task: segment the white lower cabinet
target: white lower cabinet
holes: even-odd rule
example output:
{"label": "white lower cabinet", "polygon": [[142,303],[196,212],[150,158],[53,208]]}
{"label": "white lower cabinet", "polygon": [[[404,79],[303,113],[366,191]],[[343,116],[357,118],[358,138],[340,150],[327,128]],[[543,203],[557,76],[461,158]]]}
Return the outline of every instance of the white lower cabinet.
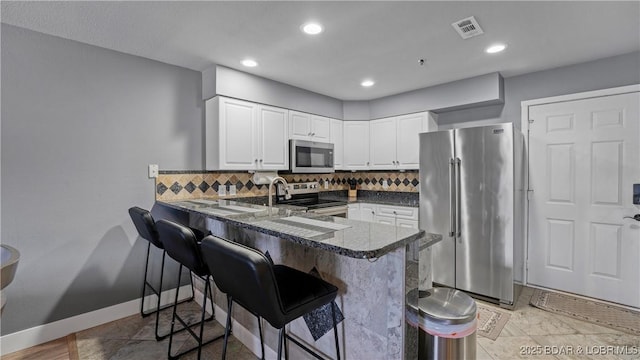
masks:
{"label": "white lower cabinet", "polygon": [[393,225],[400,227],[418,228],[418,208],[398,206],[382,205],[367,203],[348,204],[348,217],[349,219]]}
{"label": "white lower cabinet", "polygon": [[354,204],[348,204],[348,212],[347,217],[348,219],[357,220],[361,220],[361,213],[360,206],[359,202]]}

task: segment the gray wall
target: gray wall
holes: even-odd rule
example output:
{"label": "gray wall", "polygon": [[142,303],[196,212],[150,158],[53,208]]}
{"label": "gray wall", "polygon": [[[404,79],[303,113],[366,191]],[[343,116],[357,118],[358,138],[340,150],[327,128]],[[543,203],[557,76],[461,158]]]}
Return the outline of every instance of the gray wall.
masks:
{"label": "gray wall", "polygon": [[494,122],[512,122],[519,127],[521,115],[521,102],[527,100],[602,89],[623,86],[640,83],[640,52],[631,53],[573,65],[506,78],[504,80],[505,101],[504,105],[493,106],[439,113],[438,122],[446,128],[453,126],[464,126],[464,122],[478,122],[475,124]]}
{"label": "gray wall", "polygon": [[[138,298],[147,243],[138,237],[126,210],[134,204],[149,209],[154,203],[154,180],[147,178],[147,164],[156,163],[163,169],[203,169],[202,140],[204,113],[201,92],[201,76],[198,72],[46,35],[2,24],[2,97],[1,168],[2,176],[2,242],[15,247],[22,253],[14,282],[5,289],[9,301],[2,315],[2,335]],[[156,209],[154,214],[164,216],[162,209]]]}

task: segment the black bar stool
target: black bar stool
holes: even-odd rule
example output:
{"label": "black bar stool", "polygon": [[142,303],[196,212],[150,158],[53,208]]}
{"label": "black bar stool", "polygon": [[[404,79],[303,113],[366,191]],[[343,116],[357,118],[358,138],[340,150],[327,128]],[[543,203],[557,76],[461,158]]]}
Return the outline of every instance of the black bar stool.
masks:
{"label": "black bar stool", "polygon": [[[128,210],[131,218],[141,238],[148,240],[144,276],[141,293],[140,315],[144,317],[155,314],[156,315],[155,328],[155,336],[158,341],[168,337],[169,333],[163,334],[159,334],[159,313],[160,311],[173,306],[173,304],[168,304],[164,306],[160,307],[166,252],[162,244],[159,239],[158,233],[155,222],[149,211],[138,207],[133,207]],[[151,244],[163,251],[161,265],[159,284],[157,290],[148,277],[148,269],[150,254]],[[152,294],[156,295],[157,299],[156,308],[144,311],[144,299],[147,294],[147,290],[150,290]],[[193,284],[190,276],[191,296],[181,301],[180,303],[193,300],[194,296]],[[205,235],[198,231],[200,235],[199,240]]]}
{"label": "black bar stool", "polygon": [[[263,253],[245,246],[209,235],[201,243],[202,253],[216,284],[221,291],[227,294],[228,312],[222,358],[225,359],[227,343],[230,329],[232,305],[234,301],[255,315],[264,318],[275,328],[279,330],[278,359],[281,358],[283,344],[286,359],[288,359],[286,340],[290,340],[316,358],[323,359],[320,355],[286,334],[285,325],[299,317],[332,302],[336,297],[338,288],[333,285],[314,276],[283,265],[273,265]],[[337,358],[340,359],[340,354],[335,309],[331,305]],[[263,359],[264,353],[262,331],[259,327]]]}
{"label": "black bar stool", "polygon": [[[159,220],[157,223],[159,238],[164,247],[166,253],[180,264],[180,270],[178,274],[178,284],[180,284],[182,271],[183,266],[187,268],[194,274],[202,279],[205,283],[204,297],[202,307],[202,313],[200,321],[194,324],[188,324],[177,312],[178,300],[178,290],[176,293],[176,301],[174,302],[169,343],[168,354],[168,359],[175,359],[187,353],[197,349],[197,359],[200,359],[202,346],[212,342],[223,337],[224,335],[219,336],[205,342],[203,340],[204,322],[214,319],[214,314],[205,320],[206,311],[207,295],[213,305],[213,298],[210,280],[211,276],[207,267],[203,261],[199,242],[191,229],[182,225],[166,220]],[[172,343],[174,332],[174,327],[177,319],[182,325],[198,343],[198,345],[174,355],[171,354]],[[198,335],[190,328],[196,325],[200,325]]]}

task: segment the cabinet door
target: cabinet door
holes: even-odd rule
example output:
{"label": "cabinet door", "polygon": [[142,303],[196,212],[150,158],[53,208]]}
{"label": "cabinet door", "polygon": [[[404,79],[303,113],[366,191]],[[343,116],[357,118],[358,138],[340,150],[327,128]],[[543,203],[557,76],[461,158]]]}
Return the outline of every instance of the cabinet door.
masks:
{"label": "cabinet door", "polygon": [[416,114],[405,115],[397,118],[397,150],[396,163],[399,165],[398,168],[403,169],[419,169],[419,133],[427,131],[428,117],[428,113],[418,113]]}
{"label": "cabinet door", "polygon": [[348,214],[347,218],[353,220],[361,220],[361,215],[360,204],[348,204]]}
{"label": "cabinet door", "polygon": [[312,115],[311,118],[311,140],[321,142],[329,142],[331,133],[330,130],[330,123],[331,119],[330,118]]}
{"label": "cabinet door", "polygon": [[364,169],[368,169],[369,165],[369,121],[344,121],[344,153],[343,168],[351,170]]}
{"label": "cabinet door", "polygon": [[363,221],[374,222],[376,217],[377,205],[373,204],[364,203],[360,203],[361,215],[361,220]]}
{"label": "cabinet door", "polygon": [[295,139],[310,140],[312,131],[311,126],[311,116],[310,114],[289,110],[289,135],[291,139]]}
{"label": "cabinet door", "polygon": [[330,137],[329,142],[334,144],[334,165],[336,170],[343,169],[344,144],[343,129],[343,121],[335,119],[331,119],[330,124]]}
{"label": "cabinet door", "polygon": [[258,141],[256,125],[257,105],[253,103],[231,99],[221,98],[219,108],[220,133],[219,137],[220,145],[220,164],[219,166],[221,170],[231,170],[236,169],[243,170],[256,169],[257,165],[257,145]]}
{"label": "cabinet door", "polygon": [[286,170],[289,166],[288,125],[288,110],[280,108],[265,106],[260,106],[258,115],[260,144],[260,150],[258,154],[258,169],[281,170]]}
{"label": "cabinet door", "polygon": [[392,169],[396,168],[396,118],[385,118],[381,119],[370,121],[370,169]]}

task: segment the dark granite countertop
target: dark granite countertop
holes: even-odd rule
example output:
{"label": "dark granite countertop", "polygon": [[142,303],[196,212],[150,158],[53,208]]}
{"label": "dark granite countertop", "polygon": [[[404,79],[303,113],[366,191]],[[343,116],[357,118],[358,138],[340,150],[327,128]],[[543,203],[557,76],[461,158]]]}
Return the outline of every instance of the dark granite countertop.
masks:
{"label": "dark granite countertop", "polygon": [[319,193],[319,198],[341,201],[345,201],[349,203],[369,203],[400,206],[415,207],[419,207],[419,193],[402,192],[382,191],[358,190],[356,199],[352,199],[348,197],[348,193],[345,189],[344,191],[328,191]]}
{"label": "dark granite countertop", "polygon": [[233,225],[271,235],[303,245],[328,251],[348,257],[369,259],[378,258],[396,249],[421,239],[420,247],[431,246],[442,239],[441,235],[426,233],[422,230],[394,226],[382,224],[307,213],[288,207],[274,206],[273,213],[269,213],[268,207],[243,201],[227,200],[213,200],[200,199],[169,202],[157,201],[161,205],[201,215]]}

